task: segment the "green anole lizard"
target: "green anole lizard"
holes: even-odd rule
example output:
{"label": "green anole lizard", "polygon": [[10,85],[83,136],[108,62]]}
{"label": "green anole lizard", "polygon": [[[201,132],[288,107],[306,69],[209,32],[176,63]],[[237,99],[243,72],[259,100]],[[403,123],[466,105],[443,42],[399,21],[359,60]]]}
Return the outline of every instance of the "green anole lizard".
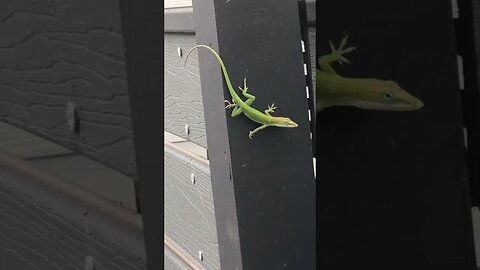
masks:
{"label": "green anole lizard", "polygon": [[247,92],[246,77],[244,80],[244,84],[243,88],[239,87],[242,95],[248,99],[244,102],[234,90],[224,63],[216,51],[207,45],[196,45],[187,53],[184,66],[186,64],[188,57],[193,50],[200,47],[210,50],[215,56],[219,62],[230,94],[232,98],[232,102],[225,100],[227,104],[226,108],[233,108],[231,115],[232,117],[236,117],[242,113],[254,122],[261,124],[261,126],[249,132],[249,138],[252,139],[252,136],[259,131],[267,127],[274,127],[293,128],[299,126],[293,121],[286,117],[276,117],[271,115],[276,108],[273,104],[266,109],[263,113],[250,106],[256,98]]}
{"label": "green anole lizard", "polygon": [[316,113],[330,106],[351,106],[364,109],[375,110],[404,111],[418,110],[423,107],[423,102],[401,88],[396,82],[389,80],[382,80],[374,78],[349,78],[343,77],[337,74],[331,64],[337,61],[339,64],[350,63],[344,56],[344,54],[352,52],[356,47],[350,47],[343,49],[349,36],[345,36],[342,40],[337,50],[330,41],[331,53],[323,56],[318,59],[320,69],[316,68]]}

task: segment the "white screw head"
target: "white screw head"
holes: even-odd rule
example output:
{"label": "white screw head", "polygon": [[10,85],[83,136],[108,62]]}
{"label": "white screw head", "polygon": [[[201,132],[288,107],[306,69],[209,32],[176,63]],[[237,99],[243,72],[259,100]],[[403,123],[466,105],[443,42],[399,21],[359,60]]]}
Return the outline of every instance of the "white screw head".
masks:
{"label": "white screw head", "polygon": [[75,103],[71,102],[68,102],[66,108],[66,114],[67,124],[71,133],[76,132],[78,127],[77,124],[77,116],[76,107]]}
{"label": "white screw head", "polygon": [[85,257],[84,270],[95,270],[94,262],[94,258],[91,256],[89,255]]}
{"label": "white screw head", "polygon": [[191,181],[194,185],[195,183],[195,174],[193,173],[191,173]]}

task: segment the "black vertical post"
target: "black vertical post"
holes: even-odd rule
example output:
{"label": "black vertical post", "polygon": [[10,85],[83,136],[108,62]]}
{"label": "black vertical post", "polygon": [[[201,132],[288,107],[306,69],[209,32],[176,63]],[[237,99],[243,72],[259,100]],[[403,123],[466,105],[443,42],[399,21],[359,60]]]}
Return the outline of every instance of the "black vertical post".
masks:
{"label": "black vertical post", "polygon": [[292,129],[271,127],[263,130],[250,139],[247,133],[260,125],[249,120],[243,115],[232,118],[229,110],[225,110],[224,100],[230,98],[217,61],[209,51],[200,49],[198,53],[210,164],[221,265],[222,269],[315,269],[315,213],[314,209],[315,199],[310,132],[307,110],[308,106],[306,96],[298,5],[296,1],[279,1],[275,0],[257,1],[253,0],[235,1],[213,0],[196,0],[193,4],[197,43],[211,45],[223,58],[234,87],[241,86],[246,76],[250,94],[257,96],[253,106],[262,111],[274,102],[278,108],[274,114],[288,116],[300,126]]}
{"label": "black vertical post", "polygon": [[[468,206],[466,215],[469,223],[472,223],[471,216],[471,206],[480,206],[480,170],[478,165],[480,164],[480,101],[478,69],[478,61],[475,44],[474,15],[473,1],[467,0],[459,0],[458,2],[458,18],[455,18],[455,32],[457,43],[457,52],[463,61],[459,62],[461,74],[464,82],[462,94],[463,119],[465,128],[465,145],[467,150],[468,174],[469,181],[465,181],[465,202]],[[475,258],[475,251],[474,242],[471,240],[469,249],[473,258]],[[473,231],[470,236],[473,238]]]}
{"label": "black vertical post", "polygon": [[312,66],[310,54],[309,34],[308,29],[307,5],[305,0],[298,1],[299,7],[299,11],[301,27],[301,36],[304,43],[304,50],[305,48],[304,57],[304,61],[306,68],[306,84],[308,88],[308,94],[309,92],[308,100],[310,119],[310,124],[312,136],[312,148],[315,149],[316,132],[315,131],[316,127],[316,123],[315,92],[313,87],[312,74]]}
{"label": "black vertical post", "polygon": [[317,1],[317,56],[330,53],[328,41],[339,42],[344,35],[349,34],[348,46],[358,47],[347,57],[351,64],[336,67],[336,71],[342,76],[394,80],[409,92],[422,100],[425,106],[418,111],[406,112],[375,111],[344,107],[329,108],[317,114],[317,255],[319,269],[339,270],[348,269],[419,269],[471,270],[476,268],[474,255],[468,181],[468,172],[463,133],[462,104],[457,65],[457,52],[451,1],[375,0]]}
{"label": "black vertical post", "polygon": [[461,57],[463,66],[462,68],[464,80],[464,88],[462,92],[462,100],[464,112],[464,121],[466,129],[467,144],[468,150],[469,173],[471,186],[472,204],[476,206],[480,206],[480,166],[477,165],[480,164],[480,97],[479,88],[476,46],[474,23],[474,16],[473,1],[461,0],[458,3],[459,12],[458,17],[455,21],[455,26],[458,52]]}
{"label": "black vertical post", "polygon": [[123,34],[126,53],[127,74],[134,135],[139,192],[143,223],[148,269],[163,269],[163,217],[161,209],[163,202],[163,188],[161,160],[163,149],[163,127],[159,121],[163,116],[163,80],[160,72],[163,67],[163,38],[162,34],[163,16],[163,1],[136,1],[120,0]]}

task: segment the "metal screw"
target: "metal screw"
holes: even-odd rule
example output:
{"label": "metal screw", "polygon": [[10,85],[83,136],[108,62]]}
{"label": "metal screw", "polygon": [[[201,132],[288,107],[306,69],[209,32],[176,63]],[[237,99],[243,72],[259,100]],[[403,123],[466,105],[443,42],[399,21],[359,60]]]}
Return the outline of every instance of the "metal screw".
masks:
{"label": "metal screw", "polygon": [[195,174],[193,173],[191,173],[191,181],[194,185],[195,183]]}
{"label": "metal screw", "polygon": [[452,13],[452,17],[456,19],[457,18],[459,18],[459,10],[458,1],[456,0],[451,0]]}
{"label": "metal screw", "polygon": [[94,258],[93,257],[89,255],[88,257],[87,255],[85,259],[84,270],[95,270],[94,262]]}
{"label": "metal screw", "polygon": [[178,56],[181,58],[183,54],[182,49],[179,47],[177,47]]}
{"label": "metal screw", "polygon": [[75,103],[71,102],[68,102],[66,108],[66,116],[67,122],[70,132],[76,132],[77,130],[77,120],[76,107]]}
{"label": "metal screw", "polygon": [[185,133],[187,136],[190,132],[190,129],[188,124],[185,124]]}
{"label": "metal screw", "polygon": [[203,261],[203,255],[202,251],[199,251],[198,253],[198,257],[200,261]]}

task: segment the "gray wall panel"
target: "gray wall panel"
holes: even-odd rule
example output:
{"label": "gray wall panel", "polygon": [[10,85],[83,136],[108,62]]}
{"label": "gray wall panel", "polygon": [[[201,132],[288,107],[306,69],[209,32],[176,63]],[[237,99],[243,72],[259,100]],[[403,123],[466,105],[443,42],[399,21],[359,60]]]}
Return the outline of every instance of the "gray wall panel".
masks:
{"label": "gray wall panel", "polygon": [[[164,102],[165,110],[165,130],[182,137],[190,140],[206,148],[205,124],[202,101],[198,65],[197,51],[192,52],[189,58],[185,69],[183,68],[185,55],[196,43],[195,36],[191,34],[165,34],[165,65],[164,75],[165,77],[165,98]],[[181,59],[178,55],[178,47],[182,48],[184,56]],[[189,125],[191,132],[187,135],[185,134],[185,125]]]}
{"label": "gray wall panel", "polygon": [[43,269],[47,270],[82,269],[86,256],[92,256],[95,261],[95,269],[115,269],[135,270],[146,269],[140,216],[136,213],[106,199],[97,194],[77,186],[65,183],[61,180],[50,176],[32,167],[26,162],[0,154],[0,269]]}
{"label": "gray wall panel", "polygon": [[[165,147],[165,180],[164,192],[165,203],[164,207],[165,215],[165,232],[168,236],[202,264],[207,269],[212,270],[219,269],[219,258],[217,238],[212,192],[209,169],[206,162],[168,144]],[[198,260],[198,253],[200,250],[203,255],[203,261]],[[195,176],[195,183],[192,183],[191,178],[192,172]]]}
{"label": "gray wall panel", "polygon": [[[118,1],[110,0],[100,2],[92,0],[80,1],[73,0],[54,2],[31,0],[6,0],[0,2],[0,60],[0,119],[19,126],[72,149],[76,149],[130,176],[135,174],[134,154],[124,58],[123,38],[121,33]],[[70,101],[77,103],[80,125],[79,133],[71,134],[68,129],[65,117],[65,105]]]}

